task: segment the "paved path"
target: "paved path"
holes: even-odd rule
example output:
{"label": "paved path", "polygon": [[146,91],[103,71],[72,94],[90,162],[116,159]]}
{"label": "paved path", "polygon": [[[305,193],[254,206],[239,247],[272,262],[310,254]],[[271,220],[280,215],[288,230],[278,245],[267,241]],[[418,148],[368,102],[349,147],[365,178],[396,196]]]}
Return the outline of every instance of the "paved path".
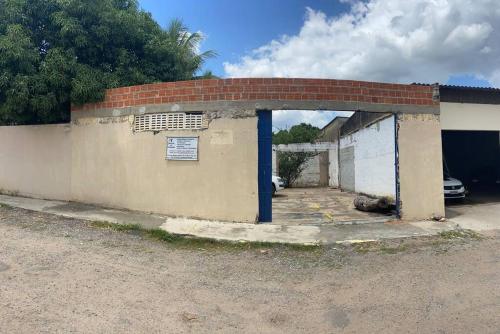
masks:
{"label": "paved path", "polygon": [[491,230],[500,229],[500,203],[487,203],[468,205],[470,204],[449,206],[446,211],[447,216],[454,222],[458,224],[463,228],[470,229],[481,232]]}
{"label": "paved path", "polygon": [[394,216],[380,213],[364,212],[355,209],[353,205],[355,194],[328,187],[317,187],[315,188],[287,188],[277,193],[273,200],[273,224],[284,225],[332,225],[347,222],[381,222],[394,220]]}
{"label": "paved path", "polygon": [[263,249],[237,245],[232,246],[209,243],[171,244],[148,239],[134,232],[126,233],[92,227],[90,222],[13,208],[0,207],[0,333],[339,333],[374,334],[411,333],[497,334],[500,327],[500,240],[498,235],[481,240],[463,239],[450,241],[439,238],[409,239],[366,245],[324,247],[307,251],[300,251],[281,246]]}
{"label": "paved path", "polygon": [[403,223],[395,221],[383,223],[379,222],[366,224],[337,225],[333,224],[309,225],[246,224],[240,223],[217,222],[170,217],[123,210],[106,209],[95,206],[69,202],[52,201],[0,195],[0,203],[29,210],[54,214],[66,217],[95,221],[103,221],[120,224],[138,224],[147,229],[159,228],[175,234],[190,235],[205,238],[238,241],[253,241],[304,244],[320,244],[349,243],[363,241],[408,237],[434,235],[440,232],[454,229],[458,226],[452,222],[443,223],[430,221],[407,223]]}

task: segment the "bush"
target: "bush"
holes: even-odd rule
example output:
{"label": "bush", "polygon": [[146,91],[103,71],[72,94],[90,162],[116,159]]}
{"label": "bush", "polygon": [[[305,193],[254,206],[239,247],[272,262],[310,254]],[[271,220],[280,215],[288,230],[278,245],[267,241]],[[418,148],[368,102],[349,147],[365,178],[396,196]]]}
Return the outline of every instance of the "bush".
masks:
{"label": "bush", "polygon": [[292,186],[295,181],[299,178],[306,165],[309,160],[317,154],[313,152],[278,152],[278,165],[279,173],[280,177],[284,179],[289,186]]}

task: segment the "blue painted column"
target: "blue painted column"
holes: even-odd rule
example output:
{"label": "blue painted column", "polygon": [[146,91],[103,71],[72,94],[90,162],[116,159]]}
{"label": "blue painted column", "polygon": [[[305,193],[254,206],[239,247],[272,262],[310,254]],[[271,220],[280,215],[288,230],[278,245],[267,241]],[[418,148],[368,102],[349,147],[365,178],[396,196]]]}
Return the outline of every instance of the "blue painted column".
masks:
{"label": "blue painted column", "polygon": [[258,180],[259,202],[259,222],[272,222],[272,112],[269,110],[260,110],[257,112],[258,116]]}

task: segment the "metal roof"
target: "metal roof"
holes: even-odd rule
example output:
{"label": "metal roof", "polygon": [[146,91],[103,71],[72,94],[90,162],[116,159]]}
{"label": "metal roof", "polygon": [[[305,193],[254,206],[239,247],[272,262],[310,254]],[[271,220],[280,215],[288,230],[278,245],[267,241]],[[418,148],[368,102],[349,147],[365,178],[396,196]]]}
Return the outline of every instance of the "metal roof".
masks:
{"label": "metal roof", "polygon": [[[456,85],[439,85],[440,99],[441,102],[467,103],[476,104],[500,104],[500,88],[486,87],[460,86]],[[412,83],[415,85],[420,85],[431,86],[430,84]]]}

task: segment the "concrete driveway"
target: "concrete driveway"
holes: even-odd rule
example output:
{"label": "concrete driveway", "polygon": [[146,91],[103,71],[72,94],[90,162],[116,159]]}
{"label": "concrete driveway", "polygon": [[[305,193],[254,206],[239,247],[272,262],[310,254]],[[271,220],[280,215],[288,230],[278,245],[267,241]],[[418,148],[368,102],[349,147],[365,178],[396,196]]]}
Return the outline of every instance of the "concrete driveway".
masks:
{"label": "concrete driveway", "polygon": [[394,219],[393,215],[388,215],[377,213],[362,212],[355,209],[353,203],[355,194],[326,187],[318,187],[316,188],[288,188],[278,192],[273,199],[273,224],[286,225],[311,225],[328,224],[374,222],[381,222]]}
{"label": "concrete driveway", "polygon": [[446,217],[451,221],[458,224],[463,228],[470,229],[477,231],[483,231],[500,229],[500,203],[495,203],[491,203],[468,205],[455,205],[447,206],[446,211]]}

